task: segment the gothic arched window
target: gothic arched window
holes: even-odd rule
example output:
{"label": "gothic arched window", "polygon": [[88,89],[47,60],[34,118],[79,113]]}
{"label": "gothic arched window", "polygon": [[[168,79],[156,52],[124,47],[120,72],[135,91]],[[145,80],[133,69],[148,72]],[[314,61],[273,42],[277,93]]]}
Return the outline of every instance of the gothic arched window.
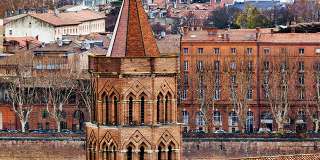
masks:
{"label": "gothic arched window", "polygon": [[145,108],[144,110],[145,103],[145,100],[143,96],[141,98],[140,114],[140,118],[141,124],[144,124],[144,112]]}
{"label": "gothic arched window", "polygon": [[132,150],[133,150],[131,146],[130,145],[127,149],[127,160],[132,160],[133,158]]}
{"label": "gothic arched window", "polygon": [[128,111],[129,109],[128,116],[129,123],[130,125],[133,121],[133,99],[131,96],[129,99],[129,106]]}
{"label": "gothic arched window", "polygon": [[114,96],[114,123],[117,124],[118,122],[118,115],[117,117],[118,113],[117,115],[118,109],[118,100],[116,96]]}
{"label": "gothic arched window", "polygon": [[106,95],[104,99],[105,107],[105,123],[108,124],[109,122],[109,108],[108,104],[109,106],[108,95]]}
{"label": "gothic arched window", "polygon": [[143,146],[140,147],[139,160],[144,160],[144,154],[145,150]]}
{"label": "gothic arched window", "polygon": [[164,121],[165,123],[168,122],[168,96],[165,96],[165,120]]}
{"label": "gothic arched window", "polygon": [[160,96],[157,96],[157,123],[161,122],[160,121],[160,100],[161,102]]}

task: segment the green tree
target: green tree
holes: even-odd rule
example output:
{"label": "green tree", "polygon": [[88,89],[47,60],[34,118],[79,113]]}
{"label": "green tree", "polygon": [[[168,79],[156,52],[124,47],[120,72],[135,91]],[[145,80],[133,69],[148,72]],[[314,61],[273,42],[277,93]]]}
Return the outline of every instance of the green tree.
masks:
{"label": "green tree", "polygon": [[242,28],[248,28],[252,29],[253,28],[260,27],[264,28],[267,27],[271,27],[272,25],[271,21],[266,18],[258,9],[249,5],[247,5],[244,11],[239,14],[238,15],[236,19],[236,24],[240,26]]}
{"label": "green tree", "polygon": [[240,10],[236,8],[232,7],[222,7],[224,8],[219,8],[213,11],[206,21],[204,25],[207,27],[215,27],[220,29],[227,28],[239,28],[239,26],[235,24],[235,18],[240,12]]}

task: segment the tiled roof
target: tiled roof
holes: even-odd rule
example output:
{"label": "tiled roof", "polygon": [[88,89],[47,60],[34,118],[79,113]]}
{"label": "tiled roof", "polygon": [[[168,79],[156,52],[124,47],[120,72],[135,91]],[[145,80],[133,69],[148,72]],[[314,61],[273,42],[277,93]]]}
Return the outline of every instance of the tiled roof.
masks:
{"label": "tiled roof", "polygon": [[82,22],[100,19],[106,18],[104,17],[106,16],[101,13],[89,10],[81,10],[83,11],[76,12],[72,12],[60,13],[56,15],[53,13],[32,14],[30,14],[31,16],[46,22],[55,26],[61,26],[66,25],[79,24]]}
{"label": "tiled roof", "polygon": [[[218,41],[216,42],[223,41],[237,42],[246,41],[254,41],[262,43],[320,43],[320,33],[271,33],[271,29],[266,28],[268,29],[260,29],[258,38],[257,35],[257,30],[255,29],[236,29],[222,30],[218,30],[216,34],[212,35],[209,35],[207,30],[193,31],[189,31],[184,35],[182,39],[184,42],[193,41],[193,42],[200,41],[204,42],[207,41]],[[228,38],[225,36],[228,35]]]}
{"label": "tiled roof", "polygon": [[26,47],[27,43],[27,41],[28,41],[33,44],[37,46],[40,46],[41,44],[41,42],[36,39],[37,38],[26,36],[28,37],[6,37],[5,40],[9,42],[12,41],[14,41],[18,43],[20,47]]}
{"label": "tiled roof", "polygon": [[10,22],[24,17],[29,15],[30,16],[48,23],[54,26],[58,26],[73,25],[79,24],[82,22],[94,20],[101,19],[105,18],[105,15],[101,13],[89,10],[84,10],[77,12],[73,12],[59,13],[56,15],[53,13],[38,13],[26,14],[22,14],[17,16],[11,17],[5,19],[5,23],[9,23]]}
{"label": "tiled roof", "polygon": [[180,51],[180,35],[166,35],[165,38],[163,38],[159,40],[157,40],[157,44],[160,52],[160,54],[165,55],[177,55]]}
{"label": "tiled roof", "polygon": [[[182,40],[185,41],[231,41],[235,42],[240,41],[238,42],[245,41],[256,41],[256,33],[257,33],[256,29],[232,29],[228,30],[218,30],[216,34],[212,35],[209,35],[207,30],[195,31],[190,31],[184,35]],[[226,35],[226,34],[228,34],[228,39]]]}
{"label": "tiled roof", "polygon": [[4,24],[6,24],[10,22],[24,17],[28,15],[29,14],[19,14],[21,15],[11,16],[13,17],[8,17],[4,19]]}
{"label": "tiled roof", "polygon": [[263,42],[278,43],[320,43],[320,33],[278,33],[270,34],[272,33],[268,33],[266,34],[261,34],[259,37],[259,42]]}
{"label": "tiled roof", "polygon": [[159,55],[159,51],[154,38],[153,33],[146,14],[142,5],[141,0],[124,0],[120,11],[114,33],[108,52],[108,56],[115,57],[134,57],[151,56],[151,57]]}

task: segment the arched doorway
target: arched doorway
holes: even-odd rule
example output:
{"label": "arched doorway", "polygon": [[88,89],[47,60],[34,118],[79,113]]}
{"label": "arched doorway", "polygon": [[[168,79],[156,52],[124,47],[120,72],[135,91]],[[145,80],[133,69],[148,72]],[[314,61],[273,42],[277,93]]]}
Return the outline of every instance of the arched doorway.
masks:
{"label": "arched doorway", "polygon": [[173,154],[172,147],[173,146],[169,145],[168,150],[168,158],[166,159],[170,160],[173,160]]}
{"label": "arched doorway", "polygon": [[162,158],[162,152],[163,150],[161,146],[158,146],[158,154],[157,152],[158,156],[157,154],[157,160],[161,160]]}
{"label": "arched doorway", "polygon": [[247,113],[246,128],[246,132],[249,133],[253,133],[253,128],[254,116],[252,111],[248,111]]}
{"label": "arched doorway", "polygon": [[72,129],[75,130],[83,130],[84,128],[84,121],[85,123],[84,117],[84,113],[80,110],[76,110],[73,115],[75,125],[74,123]]}
{"label": "arched doorway", "polygon": [[127,149],[127,160],[133,160],[133,149],[130,145]]}
{"label": "arched doorway", "polygon": [[145,159],[145,155],[143,154],[145,154],[145,150],[144,146],[142,146],[140,147],[139,156],[139,160],[144,160]]}
{"label": "arched doorway", "polygon": [[307,123],[306,113],[303,111],[299,111],[297,116],[296,125],[296,132],[298,133],[302,133],[307,131],[307,127],[306,123]]}
{"label": "arched doorway", "polygon": [[272,131],[273,127],[273,118],[271,113],[267,111],[263,112],[262,112],[260,120],[261,126],[260,128],[265,128],[271,131]]}

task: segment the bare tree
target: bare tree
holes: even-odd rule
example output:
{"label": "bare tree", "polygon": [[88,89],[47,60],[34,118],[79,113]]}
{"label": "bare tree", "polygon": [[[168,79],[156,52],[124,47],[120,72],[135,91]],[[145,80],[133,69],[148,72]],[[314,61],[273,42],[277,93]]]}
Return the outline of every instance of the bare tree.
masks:
{"label": "bare tree", "polygon": [[[314,73],[313,71],[314,78],[313,82],[314,82],[310,89],[310,92],[307,93],[310,93],[306,95],[307,99],[309,97],[307,100],[306,108],[305,108],[309,116],[314,124],[314,132],[318,133],[319,132],[320,122],[320,63],[318,62],[316,62],[313,67],[314,69]],[[313,110],[310,108],[314,106],[314,110]],[[313,86],[316,88],[312,89]],[[314,90],[314,92],[311,91]],[[313,93],[315,94],[312,94]]]}
{"label": "bare tree", "polygon": [[243,133],[246,131],[246,127],[247,117],[250,105],[250,100],[252,100],[253,80],[253,64],[252,57],[249,53],[244,53],[244,55],[234,55],[229,57],[231,58],[226,59],[225,67],[224,68],[226,75],[228,75],[229,79],[229,85],[230,100],[233,106],[233,109],[237,115],[238,119],[238,126],[239,130]]}
{"label": "bare tree", "polygon": [[284,126],[289,120],[288,114],[291,106],[290,101],[291,92],[293,85],[291,78],[293,74],[294,68],[294,61],[289,59],[289,54],[287,51],[283,51],[279,54],[270,56],[264,58],[265,62],[270,63],[263,73],[263,87],[265,94],[265,98],[270,107],[273,117],[277,124],[278,132],[284,132]]}
{"label": "bare tree", "polygon": [[78,80],[78,85],[77,89],[81,99],[84,103],[85,106],[88,113],[88,121],[91,121],[91,114],[93,102],[94,93],[93,88],[94,87],[92,82],[90,78],[91,77],[86,77],[88,78]]}
{"label": "bare tree", "polygon": [[26,124],[27,124],[29,120],[30,114],[32,112],[34,105],[36,101],[37,94],[35,86],[34,78],[18,77],[14,79],[9,83],[9,88],[8,90],[12,108],[18,117],[21,125],[21,131],[24,132],[26,131]]}
{"label": "bare tree", "polygon": [[190,72],[186,73],[188,78],[184,81],[190,82],[187,84],[189,93],[190,93],[192,101],[199,106],[199,112],[197,112],[197,121],[199,121],[203,124],[201,124],[205,131],[209,131],[209,129],[214,127],[219,128],[221,127],[221,120],[218,124],[214,121],[213,116],[217,102],[221,99],[222,85],[221,87],[222,79],[222,70],[220,58],[218,53],[214,59],[215,60],[203,58],[196,58],[194,62],[191,62],[191,65],[196,67],[191,67]]}
{"label": "bare tree", "polygon": [[22,133],[26,131],[26,124],[28,123],[30,114],[32,112],[34,104],[37,102],[38,94],[36,88],[36,83],[33,77],[31,77],[31,72],[32,64],[31,66],[29,62],[31,62],[33,57],[28,54],[22,53],[20,54],[22,55],[18,55],[13,59],[6,61],[7,65],[11,65],[16,66],[16,71],[15,76],[11,77],[2,77],[7,81],[9,81],[8,89],[10,102],[11,102],[11,106],[13,110],[19,119],[21,126]]}
{"label": "bare tree", "polygon": [[61,122],[66,119],[64,109],[65,105],[69,103],[69,100],[72,95],[74,95],[77,84],[77,80],[79,77],[80,72],[74,69],[75,63],[72,61],[62,61],[58,59],[51,60],[46,58],[41,60],[46,66],[50,66],[50,71],[46,72],[45,80],[46,86],[45,92],[44,94],[46,98],[46,107],[47,111],[51,117],[55,120],[57,127],[57,131],[60,132],[61,130]]}

